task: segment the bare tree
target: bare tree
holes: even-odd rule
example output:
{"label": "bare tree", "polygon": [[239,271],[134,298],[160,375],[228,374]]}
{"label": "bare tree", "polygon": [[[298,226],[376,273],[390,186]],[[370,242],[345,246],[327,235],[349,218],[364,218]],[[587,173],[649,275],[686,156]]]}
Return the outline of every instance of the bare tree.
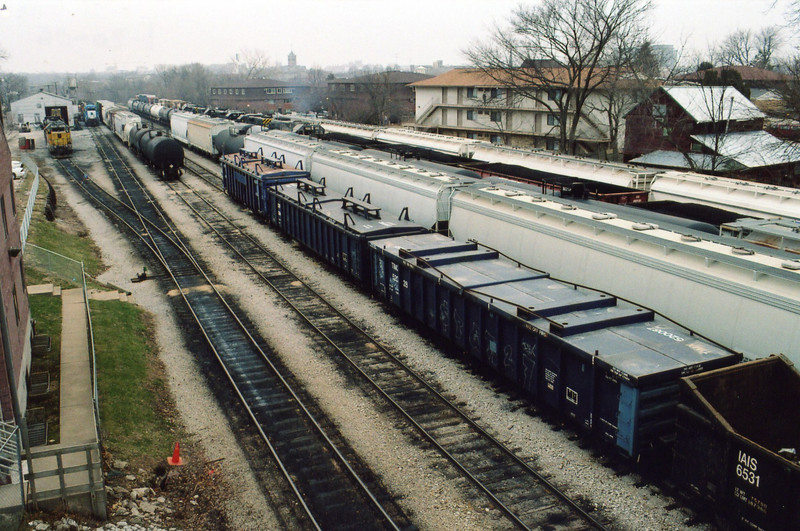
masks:
{"label": "bare tree", "polygon": [[491,78],[512,90],[517,94],[533,100],[558,116],[559,130],[559,150],[573,154],[577,151],[576,136],[587,99],[610,77],[619,74],[619,69],[611,60],[613,55],[611,43],[616,40],[626,40],[631,44],[643,36],[642,25],[644,15],[651,7],[650,0],[544,0],[541,4],[532,7],[522,6],[516,9],[510,21],[511,28],[495,28],[489,43],[479,43],[464,52],[472,64]]}
{"label": "bare tree", "polygon": [[661,84],[667,83],[684,70],[682,58],[685,48],[685,41],[674,56],[667,57],[665,53],[656,50],[648,39],[635,48],[636,42],[632,45],[626,40],[617,39],[612,46],[611,64],[618,65],[618,75],[608,77],[602,87],[603,97],[587,100],[586,106],[591,110],[598,112],[604,116],[608,134],[610,151],[607,155],[610,160],[618,160],[622,157],[618,148],[626,114],[646,98]]}
{"label": "bare tree", "polygon": [[788,61],[786,67],[788,71],[789,78],[784,87],[783,92],[784,102],[790,117],[796,120],[800,120],[800,54]]}
{"label": "bare tree", "polygon": [[721,44],[713,53],[716,62],[726,66],[741,65],[762,68],[770,68],[774,57],[782,43],[780,28],[774,27],[766,27],[756,32],[748,29],[735,31],[726,37]]}
{"label": "bare tree", "polygon": [[244,79],[257,79],[266,77],[275,69],[270,63],[269,57],[263,50],[253,49],[244,49],[235,55],[232,61],[238,66],[238,74]]}

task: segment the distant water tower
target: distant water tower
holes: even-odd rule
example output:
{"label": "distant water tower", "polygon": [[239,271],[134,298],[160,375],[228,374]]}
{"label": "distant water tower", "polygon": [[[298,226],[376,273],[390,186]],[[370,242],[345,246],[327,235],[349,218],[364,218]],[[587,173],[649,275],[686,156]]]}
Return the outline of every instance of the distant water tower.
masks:
{"label": "distant water tower", "polygon": [[288,56],[288,66],[291,67],[295,67],[297,64],[296,56],[293,51],[290,51],[289,55]]}

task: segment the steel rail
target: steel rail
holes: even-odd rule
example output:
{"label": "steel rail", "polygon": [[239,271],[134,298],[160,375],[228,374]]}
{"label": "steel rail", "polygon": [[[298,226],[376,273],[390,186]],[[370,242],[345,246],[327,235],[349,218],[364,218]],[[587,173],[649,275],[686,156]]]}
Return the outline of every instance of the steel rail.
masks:
{"label": "steel rail", "polygon": [[[388,351],[376,340],[330,303],[320,294],[296,276],[284,263],[226,216],[215,205],[186,182],[180,184],[193,192],[196,197],[234,228],[234,230],[277,264],[290,275],[339,318],[343,320],[353,329],[380,349],[381,353],[389,358],[437,399],[446,405],[463,421],[534,478],[584,520],[598,530],[606,527],[585,511],[573,500],[540,474],[533,469],[513,452],[478,425],[469,416],[430,385],[411,368]],[[477,478],[427,430],[377,382],[346,352],[323,330],[290,297],[259,271],[247,257],[191,204],[184,194],[175,194],[182,199],[208,227],[212,229],[224,243],[246,263],[248,267],[279,295],[296,313],[328,343],[359,373],[399,412],[432,444],[478,488],[483,491],[487,498],[517,526],[524,529],[530,528],[486,486]],[[177,184],[168,184],[174,191]]]}
{"label": "steel rail", "polygon": [[[191,261],[236,322],[258,352],[288,392],[343,467],[363,492],[391,528],[398,529],[397,525],[361,478],[302,401],[269,358],[258,346],[257,342],[193,257],[184,243],[177,241],[161,230],[148,218],[137,212],[137,217],[146,227],[144,235],[140,234],[133,226],[123,221],[117,210],[109,209],[110,212],[137,233],[169,273],[205,337],[247,411],[280,467],[307,514],[317,528],[319,525],[279,455],[278,451],[269,440],[267,435],[244,396],[209,334],[187,297],[184,289],[167,264],[166,258],[156,245],[152,228],[160,232],[170,243],[181,251],[187,259]],[[135,210],[131,207],[98,187],[103,193],[132,211]],[[170,227],[170,232],[177,237],[177,232]],[[86,188],[80,181],[75,179],[82,188]],[[166,222],[164,215],[159,216]],[[130,197],[126,190],[129,200],[134,201]],[[153,199],[147,199],[152,204]]]}

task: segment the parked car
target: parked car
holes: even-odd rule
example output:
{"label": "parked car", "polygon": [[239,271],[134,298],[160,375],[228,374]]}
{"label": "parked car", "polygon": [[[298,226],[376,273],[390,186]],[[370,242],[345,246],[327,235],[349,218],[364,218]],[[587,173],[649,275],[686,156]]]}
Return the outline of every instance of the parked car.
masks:
{"label": "parked car", "polygon": [[25,168],[20,161],[12,160],[12,171],[14,179],[20,179],[24,177],[25,173]]}

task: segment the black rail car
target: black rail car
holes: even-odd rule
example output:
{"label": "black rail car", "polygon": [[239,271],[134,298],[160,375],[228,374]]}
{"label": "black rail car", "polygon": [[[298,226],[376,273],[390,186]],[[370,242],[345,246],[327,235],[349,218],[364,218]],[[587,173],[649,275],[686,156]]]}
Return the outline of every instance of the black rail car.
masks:
{"label": "black rail car", "polygon": [[674,465],[674,479],[687,493],[712,504],[722,529],[789,530],[800,529],[800,466],[798,462],[800,443],[800,373],[783,355],[766,358],[689,377],[683,380],[681,403],[678,410]]}
{"label": "black rail car", "polygon": [[180,177],[184,159],[183,147],[180,143],[159,131],[149,128],[142,128],[131,135],[131,148],[141,156],[156,172],[160,178],[168,180]]}

